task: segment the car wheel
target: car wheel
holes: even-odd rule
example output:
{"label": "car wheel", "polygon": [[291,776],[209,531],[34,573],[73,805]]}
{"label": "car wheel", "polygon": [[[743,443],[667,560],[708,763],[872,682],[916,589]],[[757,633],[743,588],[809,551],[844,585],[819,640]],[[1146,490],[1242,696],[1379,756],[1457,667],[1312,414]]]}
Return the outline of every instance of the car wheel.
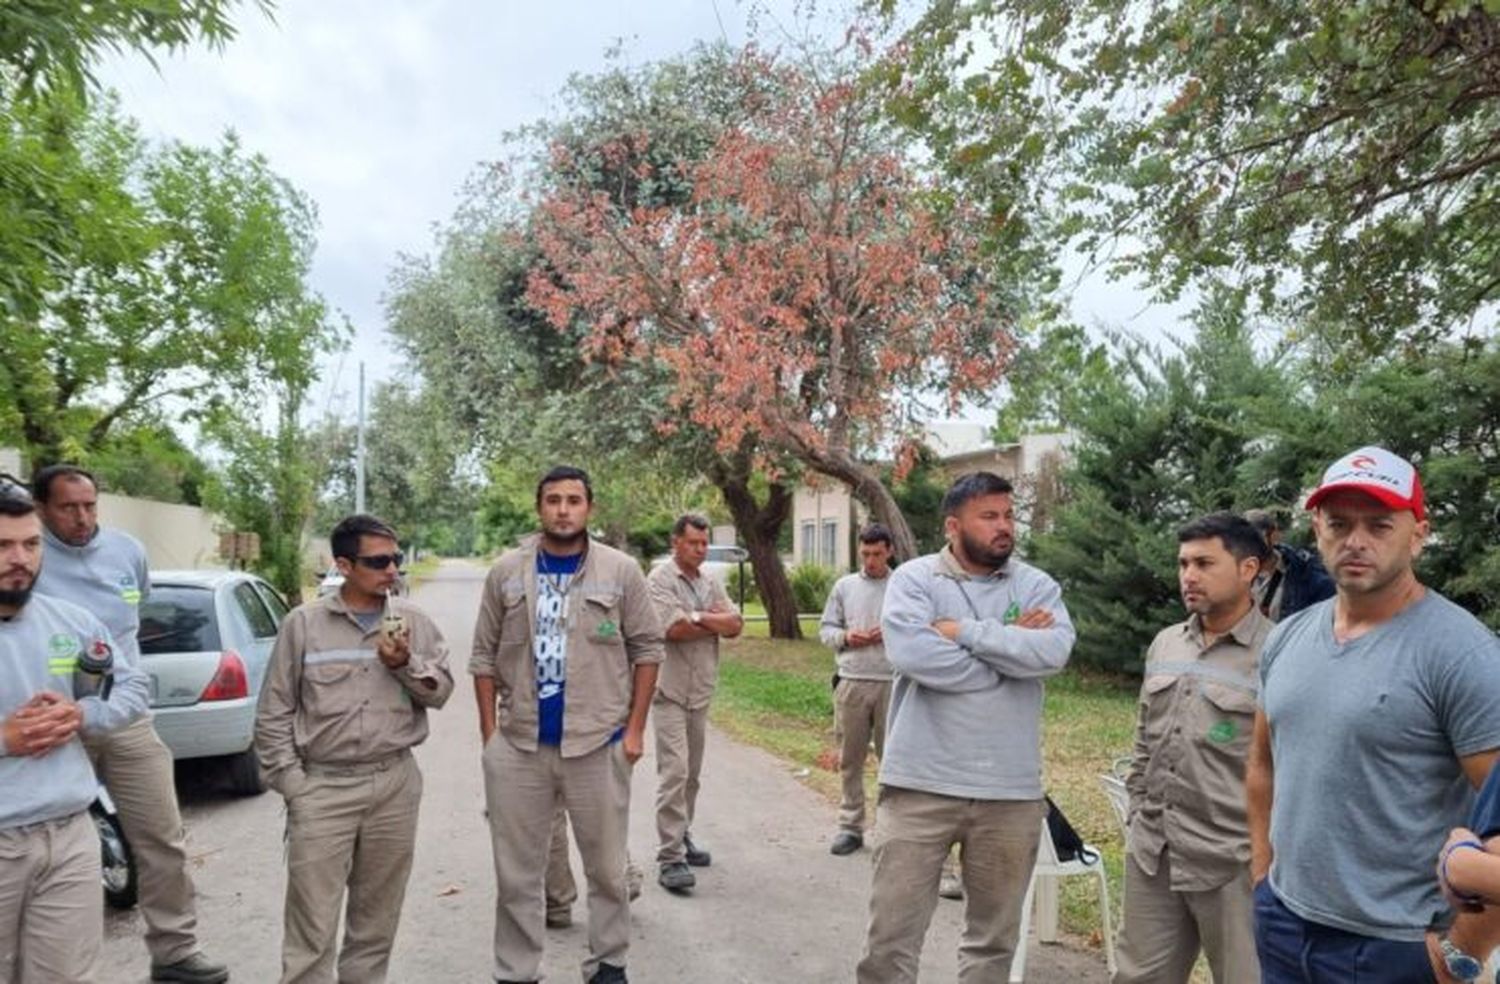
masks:
{"label": "car wheel", "polygon": [[235,796],[252,796],[259,795],[265,791],[265,786],[259,765],[253,749],[225,758],[225,770],[230,790]]}
{"label": "car wheel", "polygon": [[131,852],[117,817],[105,811],[96,804],[90,810],[100,841],[103,890],[106,903],[113,909],[124,910],[134,907],[138,900],[138,877]]}

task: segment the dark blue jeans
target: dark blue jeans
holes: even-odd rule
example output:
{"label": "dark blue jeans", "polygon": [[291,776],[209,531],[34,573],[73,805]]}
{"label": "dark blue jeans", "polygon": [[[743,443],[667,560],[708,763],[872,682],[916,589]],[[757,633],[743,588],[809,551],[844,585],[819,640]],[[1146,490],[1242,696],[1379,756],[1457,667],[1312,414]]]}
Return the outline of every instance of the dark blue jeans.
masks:
{"label": "dark blue jeans", "polygon": [[1267,877],[1254,888],[1255,937],[1263,984],[1436,984],[1425,943],[1397,942],[1364,936],[1305,920],[1287,908],[1274,893]]}

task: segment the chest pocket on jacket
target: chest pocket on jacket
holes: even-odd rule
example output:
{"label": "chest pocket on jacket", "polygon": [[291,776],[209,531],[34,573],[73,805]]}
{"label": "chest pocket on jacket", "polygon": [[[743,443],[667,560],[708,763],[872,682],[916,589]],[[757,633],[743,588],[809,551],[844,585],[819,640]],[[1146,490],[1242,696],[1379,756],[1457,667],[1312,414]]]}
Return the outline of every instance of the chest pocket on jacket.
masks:
{"label": "chest pocket on jacket", "polygon": [[1177,684],[1181,678],[1176,674],[1160,673],[1147,676],[1142,687],[1141,706],[1142,724],[1145,738],[1149,744],[1164,734],[1171,720],[1173,705],[1178,692]]}
{"label": "chest pocket on jacket", "polygon": [[1201,710],[1201,722],[1202,734],[1210,744],[1238,756],[1246,751],[1250,739],[1256,706],[1256,697],[1249,690],[1210,681],[1202,684],[1204,701]]}
{"label": "chest pocket on jacket", "polygon": [[594,592],[584,595],[580,626],[591,643],[607,645],[623,645],[620,621],[621,597],[618,592]]}

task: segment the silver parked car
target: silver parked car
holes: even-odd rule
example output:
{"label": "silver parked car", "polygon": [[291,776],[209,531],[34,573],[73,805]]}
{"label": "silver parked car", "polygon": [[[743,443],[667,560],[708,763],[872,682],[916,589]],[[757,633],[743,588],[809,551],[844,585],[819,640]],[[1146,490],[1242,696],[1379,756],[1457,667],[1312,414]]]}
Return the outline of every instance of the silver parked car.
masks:
{"label": "silver parked car", "polygon": [[233,571],[152,571],[150,593],[140,606],[142,666],[149,675],[151,703],[157,732],[176,759],[217,758],[222,762],[230,787],[240,795],[256,795],[264,789],[252,746],[255,709],[279,625],[289,610],[287,604],[267,582],[249,573]]}

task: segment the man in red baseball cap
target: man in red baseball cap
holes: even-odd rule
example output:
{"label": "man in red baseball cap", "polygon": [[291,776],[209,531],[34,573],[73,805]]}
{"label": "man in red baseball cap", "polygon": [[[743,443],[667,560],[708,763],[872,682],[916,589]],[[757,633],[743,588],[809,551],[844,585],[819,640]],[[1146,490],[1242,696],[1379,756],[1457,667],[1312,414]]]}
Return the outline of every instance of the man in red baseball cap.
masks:
{"label": "man in red baseball cap", "polygon": [[1257,946],[1264,982],[1352,982],[1363,972],[1391,981],[1460,981],[1476,979],[1494,915],[1465,915],[1456,923],[1432,873],[1449,829],[1462,823],[1500,750],[1500,641],[1473,616],[1418,581],[1413,567],[1429,531],[1422,484],[1412,463],[1380,447],[1364,447],[1332,463],[1307,501],[1322,558],[1336,585],[1336,595],[1280,622],[1262,649],[1260,702],[1247,774]]}

